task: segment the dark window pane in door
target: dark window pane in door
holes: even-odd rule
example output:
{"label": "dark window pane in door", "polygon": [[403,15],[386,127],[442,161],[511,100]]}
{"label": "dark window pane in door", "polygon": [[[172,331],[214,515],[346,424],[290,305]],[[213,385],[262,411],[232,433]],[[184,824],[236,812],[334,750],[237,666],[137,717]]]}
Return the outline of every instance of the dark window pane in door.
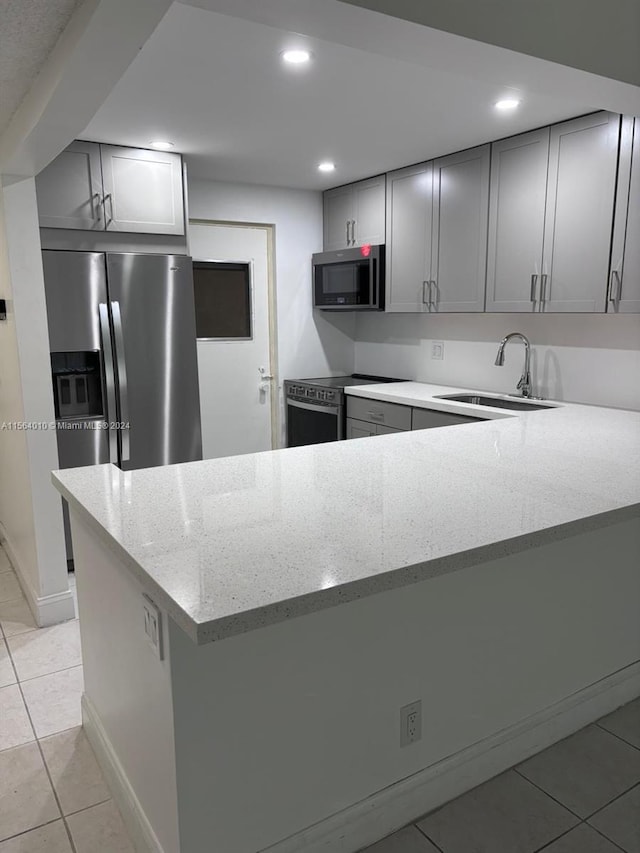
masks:
{"label": "dark window pane in door", "polygon": [[251,319],[251,288],[249,264],[236,263],[193,261],[193,270],[196,319],[196,334],[198,338],[247,339],[252,338]]}

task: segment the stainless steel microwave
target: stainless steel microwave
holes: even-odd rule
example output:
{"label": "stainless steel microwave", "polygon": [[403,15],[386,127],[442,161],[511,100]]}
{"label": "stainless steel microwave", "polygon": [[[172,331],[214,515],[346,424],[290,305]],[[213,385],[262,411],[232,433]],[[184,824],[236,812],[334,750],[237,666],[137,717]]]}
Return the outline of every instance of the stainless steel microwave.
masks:
{"label": "stainless steel microwave", "polygon": [[385,245],[365,245],[364,246],[314,254],[312,260],[313,302],[314,307],[326,310],[384,310],[385,304]]}

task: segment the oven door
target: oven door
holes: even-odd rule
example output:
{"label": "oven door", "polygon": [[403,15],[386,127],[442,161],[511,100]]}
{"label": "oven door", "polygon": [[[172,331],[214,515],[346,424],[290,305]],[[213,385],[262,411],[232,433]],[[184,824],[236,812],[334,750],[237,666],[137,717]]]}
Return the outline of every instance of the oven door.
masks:
{"label": "oven door", "polygon": [[287,399],[287,446],[292,447],[308,445],[339,440],[343,439],[343,406],[314,404],[291,399]]}

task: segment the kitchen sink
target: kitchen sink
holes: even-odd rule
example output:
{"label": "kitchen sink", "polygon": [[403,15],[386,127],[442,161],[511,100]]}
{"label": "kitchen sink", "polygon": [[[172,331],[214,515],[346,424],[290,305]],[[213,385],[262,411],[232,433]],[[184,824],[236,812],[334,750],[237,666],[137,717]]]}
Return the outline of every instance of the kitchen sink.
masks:
{"label": "kitchen sink", "polygon": [[546,405],[522,400],[512,400],[473,394],[461,394],[457,395],[439,395],[439,399],[449,400],[483,406],[487,406],[522,411],[555,408],[553,406]]}

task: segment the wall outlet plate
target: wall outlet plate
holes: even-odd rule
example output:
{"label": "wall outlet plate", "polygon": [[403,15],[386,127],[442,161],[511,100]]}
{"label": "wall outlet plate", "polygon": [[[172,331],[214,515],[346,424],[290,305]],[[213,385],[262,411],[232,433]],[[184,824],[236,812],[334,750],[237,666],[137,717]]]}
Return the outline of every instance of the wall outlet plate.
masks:
{"label": "wall outlet plate", "polygon": [[440,341],[432,341],[431,346],[431,358],[434,360],[444,360],[444,342]]}
{"label": "wall outlet plate", "polygon": [[161,662],[164,658],[162,623],[162,614],[160,610],[157,606],[147,595],[143,593],[144,630],[150,644]]}
{"label": "wall outlet plate", "polygon": [[422,736],[422,704],[420,699],[416,701],[400,708],[400,746],[403,747],[420,740]]}

